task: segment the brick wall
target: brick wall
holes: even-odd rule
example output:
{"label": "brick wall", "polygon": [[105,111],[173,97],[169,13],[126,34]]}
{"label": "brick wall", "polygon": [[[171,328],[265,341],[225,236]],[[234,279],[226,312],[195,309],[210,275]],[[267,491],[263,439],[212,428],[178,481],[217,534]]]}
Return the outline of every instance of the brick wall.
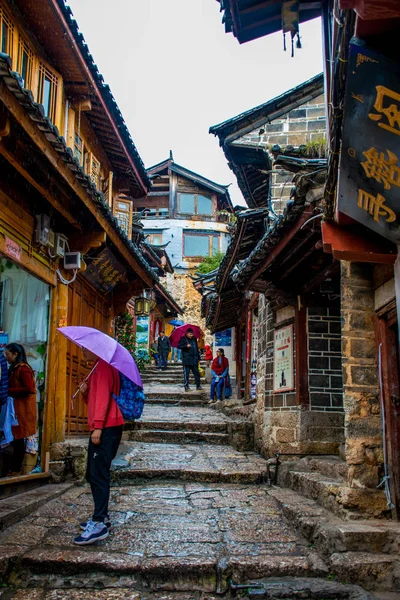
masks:
{"label": "brick wall", "polygon": [[308,345],[309,355],[308,359],[309,365],[309,392],[311,409],[339,411],[343,410],[343,388],[341,338],[341,320],[340,307],[334,308],[325,308],[313,307],[308,309]]}
{"label": "brick wall", "polygon": [[[263,147],[269,150],[275,145],[279,145],[283,150],[288,146],[308,145],[310,151],[315,144],[315,150],[319,150],[319,143],[326,138],[326,125],[324,95],[320,95],[313,100],[289,112],[280,118],[264,124],[241,138],[237,143],[249,144]],[[272,175],[272,200],[275,210],[279,213],[283,211],[289,198],[292,187],[293,174],[277,167]],[[325,142],[320,150],[325,151]]]}

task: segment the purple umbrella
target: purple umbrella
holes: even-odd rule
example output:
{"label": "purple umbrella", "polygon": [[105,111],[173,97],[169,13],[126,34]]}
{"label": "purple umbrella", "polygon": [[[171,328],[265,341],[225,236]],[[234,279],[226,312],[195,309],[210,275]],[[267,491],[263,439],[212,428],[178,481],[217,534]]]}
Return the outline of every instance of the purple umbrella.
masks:
{"label": "purple umbrella", "polygon": [[117,341],[106,334],[94,328],[82,326],[68,326],[58,329],[65,337],[77,345],[90,351],[103,360],[115,368],[129,379],[142,388],[143,386],[142,380],[139,371],[135,362],[129,351],[117,342]]}

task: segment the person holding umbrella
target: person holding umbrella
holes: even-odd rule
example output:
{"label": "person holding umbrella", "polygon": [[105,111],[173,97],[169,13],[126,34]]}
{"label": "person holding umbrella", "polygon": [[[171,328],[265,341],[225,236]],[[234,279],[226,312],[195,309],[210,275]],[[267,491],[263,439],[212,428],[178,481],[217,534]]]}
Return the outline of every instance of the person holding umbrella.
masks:
{"label": "person holding umbrella", "polygon": [[136,364],[129,352],[114,339],[103,333],[90,327],[71,326],[58,329],[62,334],[82,348],[85,361],[95,363],[87,378],[80,384],[79,389],[74,396],[81,391],[87,404],[88,410],[88,423],[90,431],[86,477],[90,485],[94,503],[94,512],[89,520],[80,524],[82,532],[73,542],[78,545],[88,545],[108,537],[110,525],[108,511],[110,492],[110,474],[111,464],[117,453],[123,432],[124,418],[116,400],[120,394],[121,384],[120,373],[142,388],[143,384]]}
{"label": "person holding umbrella", "polygon": [[202,390],[200,383],[200,375],[198,365],[200,358],[200,353],[198,347],[197,341],[194,335],[193,329],[189,327],[186,331],[185,335],[182,336],[178,344],[178,349],[182,350],[182,360],[184,372],[184,383],[185,391],[189,391],[189,379],[190,371],[192,371],[194,376],[197,390]]}

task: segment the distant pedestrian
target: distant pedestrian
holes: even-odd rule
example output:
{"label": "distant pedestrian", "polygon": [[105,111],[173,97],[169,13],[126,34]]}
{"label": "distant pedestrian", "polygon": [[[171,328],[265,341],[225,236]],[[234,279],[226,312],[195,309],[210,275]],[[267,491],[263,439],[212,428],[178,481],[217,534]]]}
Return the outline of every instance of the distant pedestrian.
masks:
{"label": "distant pedestrian", "polygon": [[109,520],[108,509],[110,493],[110,474],[111,464],[117,453],[121,439],[124,422],[123,416],[114,398],[120,394],[120,375],[116,369],[90,351],[83,349],[85,361],[93,361],[95,364],[87,383],[81,384],[80,389],[88,406],[88,423],[90,431],[87,465],[86,478],[91,487],[94,504],[94,511],[91,519],[79,525],[84,532],[73,540],[78,545],[88,545],[108,537],[111,524]]}
{"label": "distant pedestrian", "polygon": [[229,372],[229,360],[225,357],[223,348],[219,348],[217,352],[217,357],[213,360],[212,365],[212,379],[210,391],[210,399],[209,404],[215,402],[215,391],[217,394],[217,400],[222,400],[222,394],[224,390],[225,386],[225,382]]}
{"label": "distant pedestrian", "polygon": [[155,362],[155,365],[158,366],[158,345],[156,341],[153,341],[152,345],[151,343],[150,352],[152,357]]}
{"label": "distant pedestrian", "polygon": [[205,359],[207,363],[207,367],[209,367],[213,358],[213,353],[211,348],[210,345],[206,345],[205,348]]}
{"label": "distant pedestrian", "polygon": [[185,335],[182,336],[178,344],[178,349],[182,350],[182,361],[184,372],[184,383],[185,391],[189,391],[189,379],[190,371],[194,372],[193,373],[197,390],[201,390],[202,388],[200,384],[200,375],[198,365],[200,358],[200,354],[196,338],[194,336],[193,329],[188,328]]}
{"label": "distant pedestrian", "polygon": [[163,370],[167,369],[168,357],[171,347],[169,339],[165,334],[164,331],[161,331],[158,340],[158,368]]}

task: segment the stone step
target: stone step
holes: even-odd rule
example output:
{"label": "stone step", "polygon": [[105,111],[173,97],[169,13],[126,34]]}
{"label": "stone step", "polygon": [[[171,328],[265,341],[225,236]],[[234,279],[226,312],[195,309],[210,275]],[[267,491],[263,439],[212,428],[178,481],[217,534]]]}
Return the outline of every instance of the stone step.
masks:
{"label": "stone step", "polygon": [[396,591],[400,598],[400,583],[399,574],[400,564],[399,555],[395,556],[384,554],[361,552],[347,552],[333,554],[330,558],[330,570],[336,577],[342,581],[361,584],[367,590],[377,590],[381,592],[387,591],[392,592]]}
{"label": "stone step", "polygon": [[240,452],[228,445],[218,444],[207,444],[167,443],[163,441],[152,442],[126,441],[121,443],[116,459],[113,463],[112,478],[114,484],[127,485],[140,479],[173,479],[186,481],[240,483],[260,483],[267,480],[267,465],[266,461],[253,452]]}
{"label": "stone step", "polygon": [[156,419],[144,420],[149,417],[144,412],[144,419],[131,423],[127,423],[124,428],[124,432],[135,430],[155,430],[189,432],[218,433],[227,433],[228,429],[228,423],[224,422],[218,422],[206,421],[202,422],[199,420],[194,421],[182,420],[181,421],[175,420],[168,421],[166,420],[154,420]]}
{"label": "stone step", "polygon": [[327,477],[317,472],[289,471],[286,478],[287,483],[290,488],[308,498],[315,500],[323,507],[333,511],[341,513],[340,508],[336,501],[336,496],[339,491],[343,481],[338,479]]}
{"label": "stone step", "polygon": [[346,479],[348,472],[348,467],[347,463],[342,460],[337,456],[332,456],[320,457],[307,457],[306,460],[309,466],[312,471],[317,471],[323,475],[328,477],[332,477],[338,479]]}
{"label": "stone step", "polygon": [[[56,498],[73,486],[73,484],[63,483],[65,484],[48,484],[20,494],[0,499],[0,531],[1,531],[13,525],[36,510],[42,505],[50,500]],[[16,539],[16,544],[19,542]]]}
{"label": "stone step", "polygon": [[315,546],[319,553],[325,556],[338,552],[367,552],[397,555],[400,544],[400,523],[391,521],[371,520],[344,521],[319,505],[313,500],[307,498],[291,490],[272,486],[270,493],[278,502],[287,521]]}
{"label": "stone step", "polygon": [[[178,385],[182,385],[183,387],[183,382],[182,377],[175,378],[172,376],[167,374],[163,376],[154,376],[154,378],[151,376],[142,377],[143,385],[146,391],[146,384],[154,384],[161,385],[165,384]],[[201,378],[201,386],[207,386],[207,381],[203,378]]]}
{"label": "stone step", "polygon": [[[398,595],[387,593],[373,595],[363,590],[359,587],[326,580],[320,578],[282,577],[273,577],[251,583],[246,588],[246,598],[250,598],[276,600],[302,598],[312,598],[316,600],[336,599],[345,600],[398,600]],[[220,600],[221,595],[197,590],[156,592],[136,590],[132,587],[116,587],[100,590],[78,588],[74,587],[49,590],[41,588],[4,592],[4,600],[143,600]],[[238,600],[238,595],[234,588],[232,593],[224,594],[224,600]]]}
{"label": "stone step", "polygon": [[184,444],[206,443],[211,444],[225,445],[229,444],[229,435],[226,433],[215,433],[203,431],[190,431],[158,429],[137,429],[129,432],[128,437],[129,441],[134,441],[150,443],[161,443]]}
{"label": "stone step", "polygon": [[146,394],[146,404],[152,404],[169,405],[176,406],[174,405],[187,406],[205,406],[208,402],[208,398],[192,398],[182,395],[177,397],[169,398],[163,398],[156,395],[155,397],[150,397]]}

